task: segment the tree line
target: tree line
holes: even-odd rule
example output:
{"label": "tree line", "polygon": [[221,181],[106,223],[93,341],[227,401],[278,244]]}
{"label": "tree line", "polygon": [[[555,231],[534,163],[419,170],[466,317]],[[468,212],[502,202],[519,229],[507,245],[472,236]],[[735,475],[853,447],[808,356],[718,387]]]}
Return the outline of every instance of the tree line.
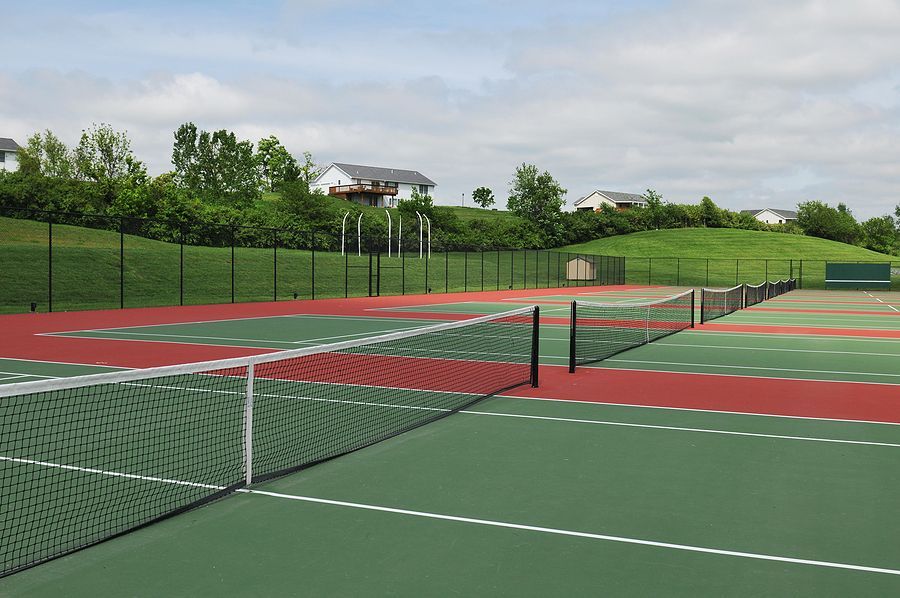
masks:
{"label": "tree line", "polygon": [[[322,169],[307,150],[295,157],[273,134],[252,143],[227,130],[205,131],[188,121],[173,132],[172,171],[150,177],[144,164],[134,153],[129,135],[106,124],[95,124],[83,131],[77,144],[71,148],[50,130],[33,134],[19,154],[20,171],[0,173],[0,206],[153,221],[135,233],[172,242],[191,230],[191,243],[213,244],[223,227],[242,227],[242,241],[247,244],[268,244],[266,229],[296,230],[294,245],[302,246],[309,230],[333,240],[340,236],[342,216],[349,210],[354,222],[363,208],[351,202],[339,202],[309,188]],[[487,218],[462,221],[454,209],[434,204],[434,198],[415,193],[397,206],[404,222],[416,223],[416,211],[430,217],[437,243],[444,249],[551,248],[614,235],[657,229],[691,227],[738,228],[810,235],[858,245],[884,253],[900,254],[900,205],[894,217],[887,215],[858,222],[843,203],[834,208],[818,200],[799,204],[797,223],[766,225],[751,215],[720,208],[707,196],[697,204],[670,203],[650,188],[644,195],[646,207],[620,211],[606,205],[598,211],[563,212],[567,190],[547,171],[525,162],[516,168],[509,184],[506,207],[516,218]],[[385,218],[363,218],[363,235],[378,239],[386,235]],[[497,203],[492,190],[481,186],[471,193],[477,204],[486,209]],[[407,226],[403,232],[415,237],[415,226]]]}

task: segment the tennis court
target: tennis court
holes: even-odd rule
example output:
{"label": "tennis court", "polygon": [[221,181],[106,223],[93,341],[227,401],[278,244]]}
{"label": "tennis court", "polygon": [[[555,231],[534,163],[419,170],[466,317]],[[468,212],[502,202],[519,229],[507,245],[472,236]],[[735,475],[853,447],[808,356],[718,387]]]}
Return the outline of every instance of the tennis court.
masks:
{"label": "tennis court", "polygon": [[[175,517],[0,579],[0,595],[211,595],[220,593],[314,595],[651,595],[895,595],[900,593],[900,517],[895,513],[900,484],[900,297],[888,292],[798,290],[568,372],[570,301],[632,302],[669,297],[685,288],[622,286],[216,306],[11,316],[2,318],[9,333],[0,353],[0,385],[216,359],[236,359],[333,343],[349,343],[380,334],[414,335],[423,327],[540,306],[540,387],[528,385],[526,330],[474,330],[449,324],[452,341],[393,348],[395,358],[422,351],[451,360],[477,352],[485,369],[387,370],[387,383],[362,395],[322,374],[262,388],[266,395],[320,396],[372,415],[412,407],[425,396],[435,410],[460,411],[417,428],[410,418],[409,431],[302,471],[257,482]],[[151,496],[169,480],[218,486],[199,452],[186,469],[146,468],[145,446],[192,447],[191,433],[210,425],[212,437],[240,436],[229,413],[218,424],[174,414],[169,430],[122,428],[114,436],[134,435],[133,451],[116,455],[119,477],[95,472],[81,462],[71,476],[115,478],[94,503],[104,505],[124,488]],[[296,432],[262,401],[258,417],[274,426],[255,460],[263,477],[291,468],[277,451]],[[216,410],[239,411],[242,389],[225,374],[206,378]],[[57,466],[52,484],[25,509],[32,515],[46,514],[67,490]],[[12,461],[8,442],[0,466],[29,476],[52,467]],[[302,460],[314,461],[331,455],[310,440]],[[185,382],[166,379],[166,385],[178,399]],[[108,432],[115,422],[74,422]],[[240,469],[240,450],[224,459]],[[303,421],[322,420],[313,406]],[[494,395],[491,387],[517,386]],[[488,382],[498,372],[509,379]]]}

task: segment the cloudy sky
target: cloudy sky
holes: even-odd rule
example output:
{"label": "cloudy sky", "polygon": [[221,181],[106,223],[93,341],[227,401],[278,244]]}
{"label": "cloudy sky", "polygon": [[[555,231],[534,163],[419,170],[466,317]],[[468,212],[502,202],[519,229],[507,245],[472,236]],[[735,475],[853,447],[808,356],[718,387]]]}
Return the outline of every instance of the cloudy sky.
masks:
{"label": "cloudy sky", "polygon": [[170,169],[172,133],[185,120],[207,129],[227,128],[252,141],[274,133],[295,155],[309,149],[319,162],[339,161],[419,170],[436,181],[439,203],[471,203],[471,190],[487,184],[504,204],[514,167],[527,161],[551,172],[568,190],[569,203],[596,188],[635,192],[655,188],[666,200],[693,203],[705,194],[727,208],[789,207],[808,199],[847,203],[859,218],[891,212],[900,201],[900,6],[898,0],[810,1],[513,1],[292,0],[249,2],[157,0],[150,2],[11,2],[3,7],[3,51],[0,60],[0,134],[23,142],[34,131],[50,128],[71,145],[91,122],[107,122],[130,133],[135,151],[155,175]]}

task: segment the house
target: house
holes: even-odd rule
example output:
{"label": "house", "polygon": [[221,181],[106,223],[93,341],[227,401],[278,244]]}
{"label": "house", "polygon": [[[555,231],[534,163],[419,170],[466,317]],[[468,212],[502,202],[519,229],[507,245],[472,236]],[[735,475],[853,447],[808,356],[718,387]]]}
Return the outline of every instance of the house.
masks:
{"label": "house", "polygon": [[590,194],[575,201],[574,205],[575,211],[599,211],[603,205],[607,205],[621,211],[637,207],[646,207],[646,201],[644,197],[637,194],[618,192],[595,190]]}
{"label": "house", "polygon": [[18,170],[18,166],[17,153],[21,148],[13,139],[0,137],[0,171],[14,171]]}
{"label": "house", "polygon": [[410,198],[414,189],[421,195],[432,195],[436,183],[417,171],[339,163],[332,163],[311,184],[312,191],[318,189],[329,195],[338,197],[364,205],[376,207],[395,207],[399,200]]}
{"label": "house", "polygon": [[767,224],[783,224],[797,220],[797,212],[789,210],[766,208],[765,209],[747,210],[742,210],[741,214],[749,214],[758,220]]}

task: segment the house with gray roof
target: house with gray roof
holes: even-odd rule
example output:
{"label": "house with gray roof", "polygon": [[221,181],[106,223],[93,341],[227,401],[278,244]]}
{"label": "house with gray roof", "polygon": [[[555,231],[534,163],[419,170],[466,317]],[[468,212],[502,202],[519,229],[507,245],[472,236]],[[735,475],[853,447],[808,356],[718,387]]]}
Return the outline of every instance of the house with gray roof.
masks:
{"label": "house with gray roof", "polygon": [[433,195],[433,191],[436,186],[435,182],[418,171],[340,163],[335,162],[326,168],[310,185],[311,190],[320,190],[324,193],[363,205],[378,207],[396,207],[398,201],[410,198],[414,189],[422,195]]}
{"label": "house with gray roof", "polygon": [[741,210],[741,213],[750,215],[762,222],[769,224],[783,224],[797,220],[797,212],[790,210],[763,208],[765,209],[745,210]]}
{"label": "house with gray roof", "polygon": [[0,171],[14,171],[18,170],[18,161],[17,156],[21,148],[13,139],[0,137]]}
{"label": "house with gray roof", "polygon": [[646,201],[643,196],[636,194],[621,192],[596,190],[591,193],[575,201],[574,206],[575,211],[599,211],[603,205],[607,205],[621,211],[637,207],[646,207]]}

